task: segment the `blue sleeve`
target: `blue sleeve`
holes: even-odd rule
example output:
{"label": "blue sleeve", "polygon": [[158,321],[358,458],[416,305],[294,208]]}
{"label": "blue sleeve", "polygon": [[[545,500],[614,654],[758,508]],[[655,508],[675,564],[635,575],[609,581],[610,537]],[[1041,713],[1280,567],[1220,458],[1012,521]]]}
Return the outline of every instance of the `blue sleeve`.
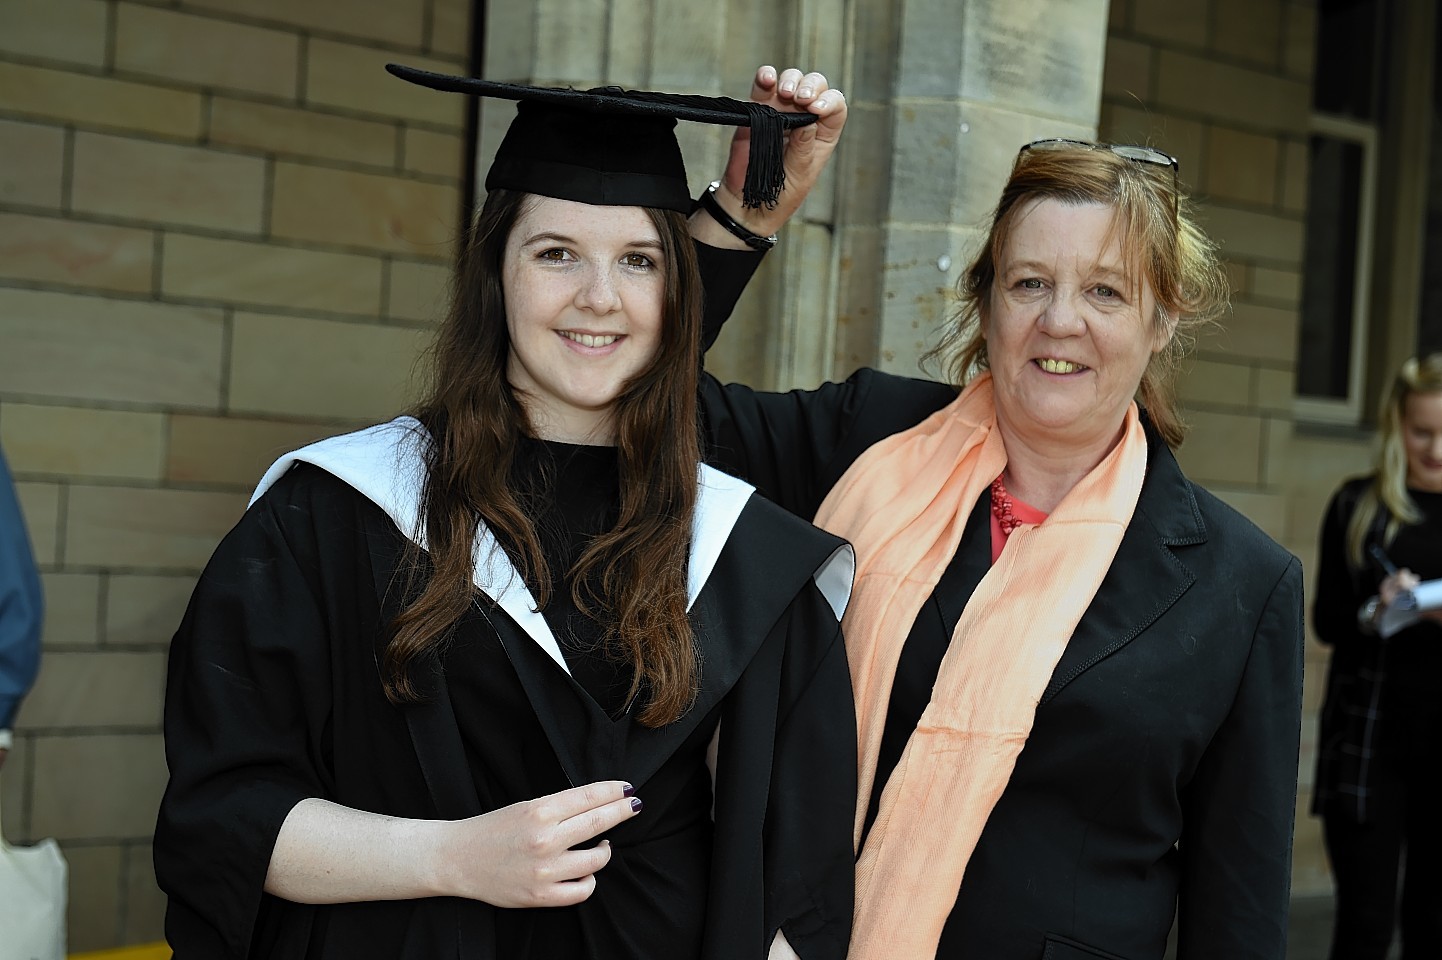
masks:
{"label": "blue sleeve", "polygon": [[12,727],[21,700],[34,681],[39,666],[43,601],[39,577],[7,465],[0,453],[0,730]]}

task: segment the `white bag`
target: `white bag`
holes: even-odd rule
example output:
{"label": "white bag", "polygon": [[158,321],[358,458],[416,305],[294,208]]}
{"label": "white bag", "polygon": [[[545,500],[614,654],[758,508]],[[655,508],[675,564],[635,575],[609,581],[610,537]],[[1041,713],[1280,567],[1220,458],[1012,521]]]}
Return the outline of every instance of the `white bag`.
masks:
{"label": "white bag", "polygon": [[66,960],[66,938],[67,865],[55,840],[47,839],[28,847],[13,847],[3,839],[3,817],[0,817],[0,960]]}

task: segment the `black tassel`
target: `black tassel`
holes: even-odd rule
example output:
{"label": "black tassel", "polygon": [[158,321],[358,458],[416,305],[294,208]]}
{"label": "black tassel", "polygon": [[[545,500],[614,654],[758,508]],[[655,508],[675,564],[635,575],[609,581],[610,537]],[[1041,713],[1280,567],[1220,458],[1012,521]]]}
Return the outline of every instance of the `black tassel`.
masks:
{"label": "black tassel", "polygon": [[746,102],[746,111],[749,116],[751,129],[747,170],[743,190],[743,205],[748,208],[774,208],[784,187],[785,179],[783,156],[785,129],[781,115],[769,107],[761,104]]}

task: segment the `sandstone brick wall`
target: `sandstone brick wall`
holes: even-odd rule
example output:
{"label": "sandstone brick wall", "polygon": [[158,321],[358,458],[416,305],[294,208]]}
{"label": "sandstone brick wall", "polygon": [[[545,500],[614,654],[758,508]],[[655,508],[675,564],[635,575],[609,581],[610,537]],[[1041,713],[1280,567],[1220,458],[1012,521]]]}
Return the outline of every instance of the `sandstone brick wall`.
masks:
{"label": "sandstone brick wall", "polygon": [[72,867],[71,947],[81,950],[159,939],[163,903],[152,877],[149,840],[165,771],[159,732],[165,649],[199,568],[242,509],[249,488],[276,453],[397,409],[406,397],[412,361],[439,309],[460,208],[462,101],[405,85],[381,71],[387,59],[453,72],[465,69],[469,0],[0,0],[0,433],[42,569],[49,607],[41,680],[20,713],[16,748],[0,777],[7,834],[14,840],[58,836]]}
{"label": "sandstone brick wall", "polygon": [[[84,949],[157,939],[162,904],[151,873],[148,841],[165,772],[158,730],[165,647],[199,568],[241,509],[250,484],[278,451],[395,410],[405,399],[412,360],[439,308],[457,219],[463,150],[461,102],[394,82],[379,67],[389,58],[449,71],[465,65],[469,0],[0,0],[0,437],[15,472],[50,603],[42,680],[21,714],[17,746],[0,782],[10,837],[59,836],[72,863],[72,947]],[[783,8],[757,0],[715,4],[537,1],[491,4],[487,70],[496,79],[743,92],[756,62],[815,64],[849,91],[853,112],[847,148],[753,288],[713,359],[724,374],[769,387],[812,383],[869,362],[911,369],[917,341],[945,317],[944,298],[983,211],[966,198],[992,199],[1017,144],[1036,135],[1090,135],[1094,105],[1039,99],[1013,117],[989,102],[995,92],[1024,97],[1047,78],[1028,68],[1032,33],[1014,57],[947,46],[1065,21],[1069,36],[1099,25],[1106,5],[1058,0],[966,0],[959,20],[954,5],[806,0]],[[1099,130],[1103,139],[1151,142],[1177,155],[1227,258],[1236,291],[1234,315],[1204,342],[1180,385],[1194,430],[1181,455],[1187,470],[1311,564],[1322,503],[1340,477],[1365,467],[1368,440],[1298,432],[1292,412],[1315,0],[1110,0]],[[1328,888],[1315,822],[1299,816],[1295,891]],[[679,130],[697,187],[720,168],[725,138],[718,130]],[[1310,644],[1300,806],[1305,806],[1324,655]],[[495,143],[508,115],[495,109],[483,116],[482,152]],[[974,68],[960,80],[936,69],[957,60]]]}
{"label": "sandstone brick wall", "polygon": [[[1179,387],[1193,431],[1178,456],[1189,475],[1242,511],[1312,568],[1325,500],[1343,476],[1366,470],[1370,445],[1366,435],[1328,436],[1296,430],[1293,408],[1307,179],[1307,156],[1316,9],[1314,0],[1112,0],[1101,130],[1107,140],[1152,143],[1180,158],[1182,179],[1202,201],[1205,228],[1221,244],[1234,288],[1233,310],[1220,329],[1205,336]],[[1331,889],[1317,821],[1307,815],[1314,761],[1316,718],[1325,679],[1326,651],[1309,639],[1293,892],[1306,895]]]}

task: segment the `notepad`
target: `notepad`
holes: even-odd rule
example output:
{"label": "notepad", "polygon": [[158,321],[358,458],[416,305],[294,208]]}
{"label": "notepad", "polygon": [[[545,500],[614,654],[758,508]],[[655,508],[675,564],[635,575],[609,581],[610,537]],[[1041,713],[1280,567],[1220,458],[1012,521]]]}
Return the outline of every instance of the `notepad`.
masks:
{"label": "notepad", "polygon": [[1394,602],[1384,608],[1378,619],[1377,627],[1379,635],[1384,638],[1391,636],[1419,621],[1424,613],[1442,608],[1442,579],[1424,581],[1412,589],[1399,593]]}

